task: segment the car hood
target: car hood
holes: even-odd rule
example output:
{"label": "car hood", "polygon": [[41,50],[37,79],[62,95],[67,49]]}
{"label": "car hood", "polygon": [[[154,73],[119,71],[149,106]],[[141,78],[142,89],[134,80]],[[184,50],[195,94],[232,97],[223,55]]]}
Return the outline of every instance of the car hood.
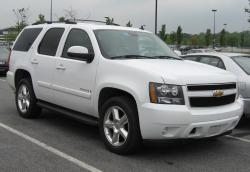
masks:
{"label": "car hood", "polygon": [[146,74],[146,73],[161,76],[165,83],[172,84],[186,85],[187,84],[200,84],[219,83],[236,82],[237,80],[236,76],[227,71],[211,66],[195,62],[190,61],[178,60],[154,59],[135,59],[133,60],[114,60],[118,62],[116,63],[121,63],[130,67],[136,68],[142,71]]}

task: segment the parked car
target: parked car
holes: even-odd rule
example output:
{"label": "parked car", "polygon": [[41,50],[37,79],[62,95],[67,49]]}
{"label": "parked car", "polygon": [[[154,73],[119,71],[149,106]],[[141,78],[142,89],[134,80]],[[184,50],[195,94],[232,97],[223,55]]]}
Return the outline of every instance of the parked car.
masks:
{"label": "parked car", "polygon": [[231,53],[201,53],[199,54],[192,54],[185,56],[181,57],[185,59],[198,62],[214,66],[231,72],[238,76],[239,88],[240,94],[243,98],[245,104],[244,109],[244,113],[246,117],[250,117],[250,65],[250,55],[245,54]]}
{"label": "parked car", "polygon": [[189,50],[185,53],[188,54],[201,53],[210,53],[214,52],[215,54],[216,51],[212,49],[193,49]]}
{"label": "parked car", "polygon": [[233,130],[242,116],[243,108],[243,101],[238,97],[237,84],[237,78],[227,71],[201,64],[185,61],[178,57],[167,45],[151,32],[133,28],[82,23],[71,24],[46,24],[26,27],[19,35],[12,50],[10,58],[10,67],[7,77],[9,85],[15,90],[16,106],[20,115],[25,118],[34,118],[40,115],[41,108],[53,110],[94,125],[99,125],[101,136],[107,148],[113,152],[120,154],[132,153],[144,140],[154,140],[188,138],[209,138],[229,133]]}
{"label": "parked car", "polygon": [[0,74],[6,74],[8,70],[8,60],[9,50],[7,48],[3,47],[0,46]]}

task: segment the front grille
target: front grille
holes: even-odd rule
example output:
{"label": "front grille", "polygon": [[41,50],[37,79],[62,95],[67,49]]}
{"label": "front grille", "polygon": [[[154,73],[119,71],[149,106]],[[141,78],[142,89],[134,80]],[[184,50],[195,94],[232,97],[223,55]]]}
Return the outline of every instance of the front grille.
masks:
{"label": "front grille", "polygon": [[232,89],[236,89],[236,83],[229,83],[227,84],[219,84],[215,85],[217,84],[205,85],[190,85],[186,88],[188,88],[188,91],[198,91],[213,90],[221,90]]}
{"label": "front grille", "polygon": [[191,107],[208,107],[217,106],[226,105],[234,102],[236,97],[236,94],[231,94],[233,95],[229,95],[221,97],[191,97],[189,98]]}

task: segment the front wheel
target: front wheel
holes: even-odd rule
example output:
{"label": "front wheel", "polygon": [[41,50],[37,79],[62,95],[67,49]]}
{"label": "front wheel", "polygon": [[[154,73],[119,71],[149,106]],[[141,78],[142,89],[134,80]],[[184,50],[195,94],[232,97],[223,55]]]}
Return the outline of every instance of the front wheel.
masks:
{"label": "front wheel", "polygon": [[101,107],[100,116],[101,120],[100,121],[100,133],[102,137],[107,148],[112,152],[119,154],[128,154],[134,152],[141,142],[141,137],[140,133],[138,116],[136,106],[128,97],[123,96],[121,97],[115,97],[110,99]]}

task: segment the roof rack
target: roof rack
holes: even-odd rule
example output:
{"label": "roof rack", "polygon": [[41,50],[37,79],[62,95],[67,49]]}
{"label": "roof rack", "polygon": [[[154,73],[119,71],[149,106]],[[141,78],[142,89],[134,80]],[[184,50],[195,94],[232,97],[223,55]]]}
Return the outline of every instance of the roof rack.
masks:
{"label": "roof rack", "polygon": [[72,24],[76,24],[78,23],[73,21],[67,20],[63,21],[45,21],[41,23],[42,22],[36,22],[31,25],[47,24],[59,23]]}
{"label": "roof rack", "polygon": [[[95,20],[81,19],[74,19],[72,20],[68,20],[71,22],[92,22],[97,23],[108,24],[104,21]],[[108,25],[120,26],[120,25],[115,23],[111,23]]]}
{"label": "roof rack", "polygon": [[[78,19],[74,19],[70,20],[68,19],[64,21],[44,21],[43,23],[39,22],[36,22],[31,25],[46,24],[60,23],[71,24],[77,24],[77,22],[92,22],[106,24],[106,22],[104,21],[92,20]],[[115,23],[111,23],[108,25],[120,26],[120,25]]]}

